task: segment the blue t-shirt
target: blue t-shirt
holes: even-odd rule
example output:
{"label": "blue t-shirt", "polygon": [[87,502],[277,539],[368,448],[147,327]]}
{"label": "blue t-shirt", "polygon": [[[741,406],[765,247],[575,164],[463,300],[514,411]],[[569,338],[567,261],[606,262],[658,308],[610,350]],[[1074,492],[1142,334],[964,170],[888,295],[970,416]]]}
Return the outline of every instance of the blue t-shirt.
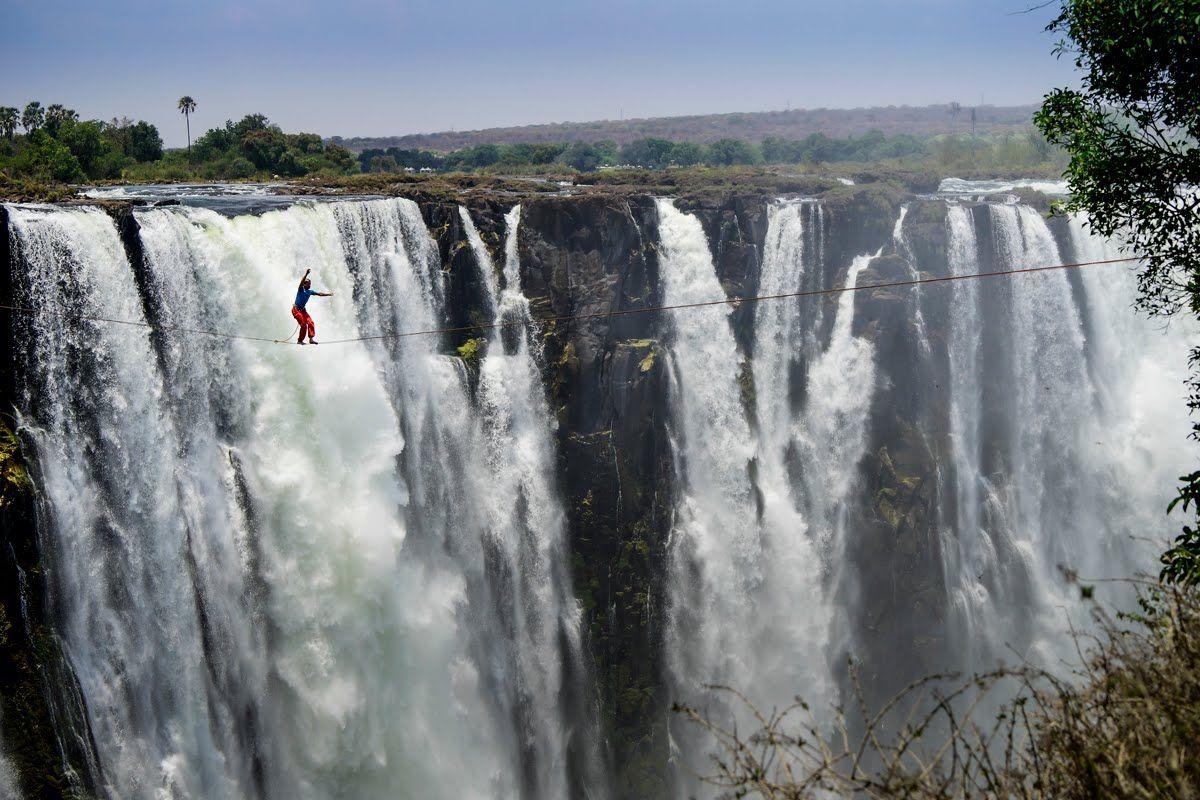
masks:
{"label": "blue t-shirt", "polygon": [[314,290],[310,289],[300,289],[296,295],[295,306],[299,309],[303,310],[310,297],[318,293]]}

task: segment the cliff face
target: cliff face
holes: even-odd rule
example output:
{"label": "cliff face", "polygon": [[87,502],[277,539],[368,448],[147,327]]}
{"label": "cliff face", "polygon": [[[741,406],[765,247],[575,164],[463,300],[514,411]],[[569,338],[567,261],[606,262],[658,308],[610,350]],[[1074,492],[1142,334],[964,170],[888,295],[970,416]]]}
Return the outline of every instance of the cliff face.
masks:
{"label": "cliff face", "polygon": [[[675,496],[663,314],[633,312],[662,304],[656,208],[651,197],[599,195],[523,198],[519,246],[524,291],[536,317],[576,317],[543,325],[541,368],[557,436],[559,489],[567,512],[572,579],[582,614],[593,696],[564,699],[582,715],[598,714],[615,796],[626,798],[664,797],[669,789],[668,697],[663,648],[667,552]],[[845,552],[859,583],[843,587],[841,602],[858,607],[849,645],[879,696],[943,662],[944,585],[938,539],[938,470],[947,449],[947,293],[881,289],[857,294],[853,330],[875,342],[879,371],[868,423],[868,441],[850,526],[855,533]],[[38,556],[35,495],[24,492],[0,505],[3,630],[0,653],[5,741],[21,753],[17,764],[30,797],[47,797],[65,782],[62,764],[77,771],[82,788],[93,784],[86,730],[69,669],[53,645],[53,603],[42,578],[49,568]],[[822,196],[824,251],[820,287],[843,284],[855,255],[883,251],[858,277],[861,285],[947,273],[945,203],[910,197],[896,187],[883,183],[834,189]],[[696,215],[705,229],[719,280],[730,299],[758,294],[770,199],[734,193],[679,201],[680,208]],[[448,317],[444,351],[453,354],[480,334],[469,327],[487,323],[485,288],[455,204],[433,201],[420,204],[427,225],[437,243],[446,280]],[[513,198],[471,196],[465,202],[496,264],[503,264],[504,218]],[[737,304],[732,319],[742,358],[753,358],[755,302]],[[127,212],[114,212],[132,264],[141,263],[136,218]],[[3,326],[5,410],[13,408],[12,321]],[[20,261],[9,256],[6,219],[2,254],[5,299]],[[909,205],[903,242],[892,237],[901,203]],[[25,721],[29,739],[13,744],[14,718]],[[801,393],[803,373],[786,377]],[[582,783],[587,765],[576,764],[573,772]],[[837,298],[812,299],[832,310]],[[832,314],[825,314],[822,336],[827,339]]]}

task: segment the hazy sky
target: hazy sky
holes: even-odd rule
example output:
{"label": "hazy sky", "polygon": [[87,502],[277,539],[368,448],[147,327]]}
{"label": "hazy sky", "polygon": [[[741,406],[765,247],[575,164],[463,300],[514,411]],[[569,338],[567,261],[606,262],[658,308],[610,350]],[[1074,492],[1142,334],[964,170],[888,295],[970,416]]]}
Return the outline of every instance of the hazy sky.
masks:
{"label": "hazy sky", "polygon": [[1042,31],[1054,7],[1023,13],[1036,0],[610,0],[602,2],[460,0],[383,2],[377,0],[149,1],[0,0],[0,105],[22,106],[32,99],[74,107],[84,118],[141,117],[158,125],[169,146],[184,144],[184,124],[174,105],[183,93],[197,99],[192,135],[248,112],[263,112],[285,129],[344,135],[380,135],[546,122],[735,111],[949,102],[1007,104],[1036,102],[1050,87],[1072,82],[1070,63],[1052,57],[1053,38]]}

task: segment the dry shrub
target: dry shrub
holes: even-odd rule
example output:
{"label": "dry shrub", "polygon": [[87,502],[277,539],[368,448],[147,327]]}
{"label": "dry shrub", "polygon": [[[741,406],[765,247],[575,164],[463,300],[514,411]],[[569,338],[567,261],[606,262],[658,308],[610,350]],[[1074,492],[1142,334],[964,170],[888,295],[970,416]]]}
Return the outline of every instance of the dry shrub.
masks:
{"label": "dry shrub", "polygon": [[709,734],[714,744],[711,767],[697,776],[727,797],[795,800],[830,797],[936,799],[997,798],[1087,798],[1200,798],[1200,590],[1142,583],[1139,593],[1140,613],[1111,615],[1096,607],[1094,633],[1074,633],[1079,662],[1063,675],[1030,666],[1000,670],[966,679],[948,675],[929,676],[911,684],[878,711],[868,711],[855,676],[853,709],[834,708],[832,724],[820,721],[811,708],[799,699],[783,710],[764,712],[729,687],[710,687],[748,710],[758,728],[747,735],[688,706],[675,709]]}

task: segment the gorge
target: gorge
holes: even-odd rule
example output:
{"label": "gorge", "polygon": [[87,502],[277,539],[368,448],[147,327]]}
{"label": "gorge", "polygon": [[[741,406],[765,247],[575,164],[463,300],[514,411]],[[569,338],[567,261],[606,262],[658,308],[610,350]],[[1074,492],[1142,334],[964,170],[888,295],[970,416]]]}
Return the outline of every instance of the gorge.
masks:
{"label": "gorge", "polygon": [[[704,767],[708,743],[669,709],[683,701],[735,716],[702,687],[728,683],[767,708],[801,695],[819,710],[845,699],[851,657],[876,702],[930,670],[981,670],[1018,657],[1047,663],[1068,654],[1067,628],[1088,618],[1069,575],[1124,576],[1153,565],[1169,488],[1190,462],[1184,380],[1193,330],[1180,321],[1164,331],[1134,313],[1131,268],[1115,265],[906,288],[868,288],[880,283],[1119,257],[1115,244],[1091,237],[1082,219],[1045,215],[1044,196],[1024,191],[917,193],[884,181],[767,196],[733,190],[669,197],[614,192],[292,200],[3,206],[0,290],[14,307],[0,339],[5,404],[34,488],[11,491],[0,514],[5,632],[0,739],[11,779],[24,795],[132,798],[659,798],[698,792],[683,766]],[[294,284],[307,266],[332,297],[314,309],[321,346],[280,345]],[[840,287],[861,291],[759,302],[738,299]],[[728,299],[733,303],[647,313],[626,312]]]}

